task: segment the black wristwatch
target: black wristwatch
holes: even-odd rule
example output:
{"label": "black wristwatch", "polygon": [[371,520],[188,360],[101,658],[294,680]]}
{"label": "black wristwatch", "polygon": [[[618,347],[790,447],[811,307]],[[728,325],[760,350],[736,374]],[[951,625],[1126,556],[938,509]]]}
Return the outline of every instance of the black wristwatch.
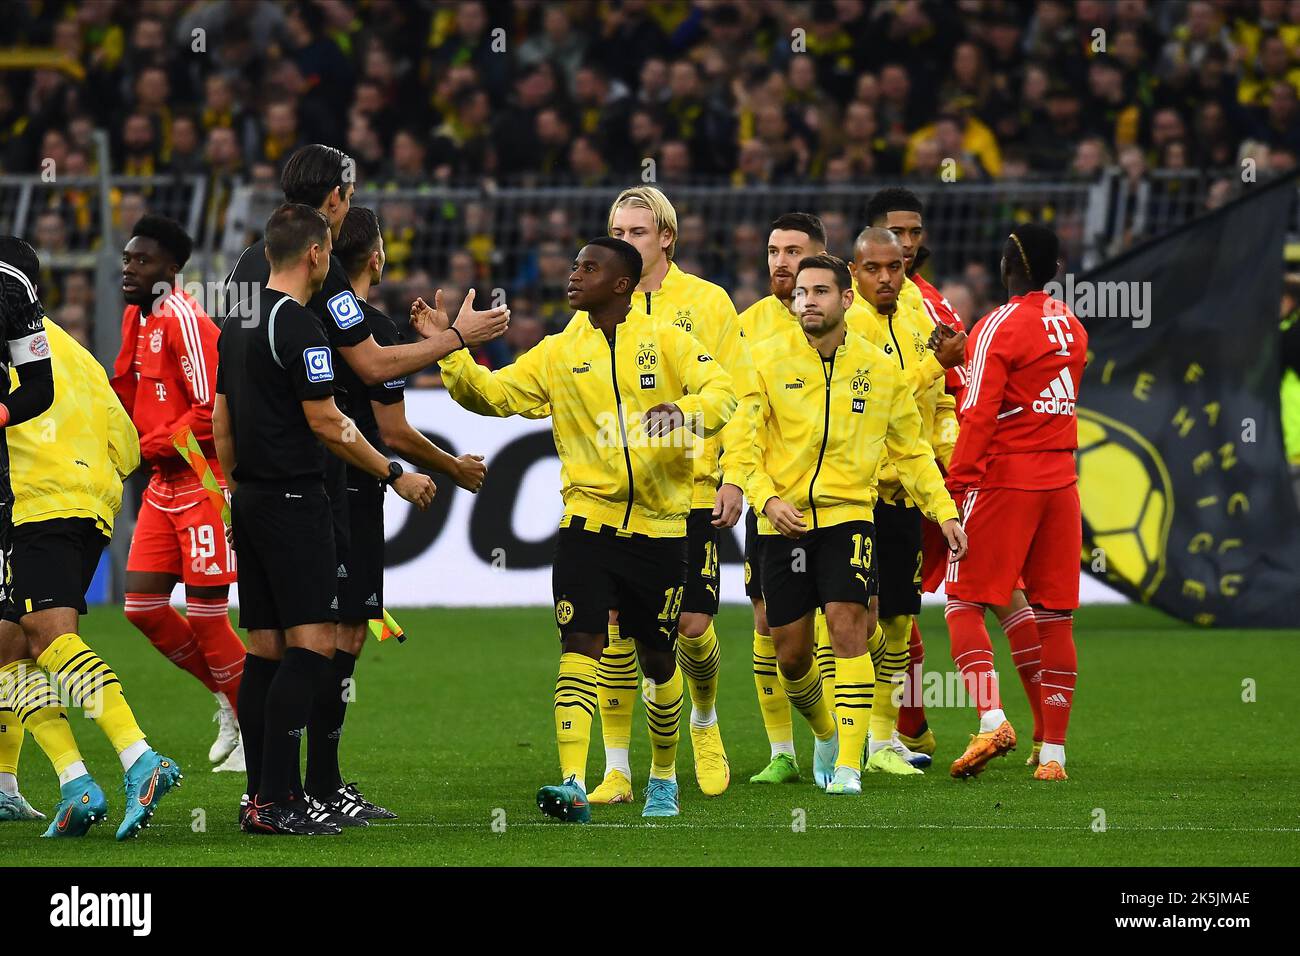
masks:
{"label": "black wristwatch", "polygon": [[381,485],[390,486],[404,473],[403,467],[397,461],[390,461],[388,467],[388,472],[386,477],[381,480]]}

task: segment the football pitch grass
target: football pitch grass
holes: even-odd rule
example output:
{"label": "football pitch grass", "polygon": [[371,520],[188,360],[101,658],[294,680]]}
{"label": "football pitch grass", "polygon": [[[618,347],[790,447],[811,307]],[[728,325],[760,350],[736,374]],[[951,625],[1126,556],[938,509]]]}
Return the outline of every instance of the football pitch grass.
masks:
{"label": "football pitch grass", "polygon": [[[123,807],[121,768],[102,734],[79,714],[70,715],[88,765],[109,798],[110,818],[81,840],[38,840],[44,823],[0,823],[0,852],[8,866],[549,865],[1294,865],[1300,858],[1299,633],[1275,631],[1203,631],[1139,607],[1090,608],[1077,614],[1081,683],[1071,725],[1069,782],[1035,783],[1024,765],[1031,729],[1028,708],[999,631],[993,630],[1004,703],[1023,743],[976,781],[957,782],[946,773],[974,725],[973,711],[944,706],[928,710],[940,746],[934,768],[923,777],[865,776],[862,797],[829,798],[811,785],[811,735],[796,713],[796,739],[804,783],[756,787],[746,781],[769,757],[752,684],[750,610],[726,606],[719,619],[723,672],[718,710],[732,769],[732,787],[720,798],[704,798],[696,787],[685,721],[679,758],[682,816],[645,823],[639,802],[649,760],[642,703],[637,703],[632,750],[637,804],[594,808],[592,826],[565,825],[541,817],[533,799],[537,787],[557,779],[551,700],[559,648],[548,608],[405,610],[396,615],[411,637],[405,644],[371,642],[360,662],[343,745],[344,775],[401,819],[324,838],[258,838],[240,834],[236,820],[243,775],[211,773],[206,754],[214,735],[212,699],[198,684],[159,656],[115,609],[99,609],[83,621],[84,636],[117,671],[152,745],[182,763],[185,783],[163,801],[151,827],[126,845],[113,840]],[[42,753],[29,736],[21,760],[22,790],[47,815],[57,801],[57,784]],[[941,612],[927,608],[922,617],[931,670],[952,670]],[[604,759],[596,726],[589,764],[589,787],[599,782]]]}

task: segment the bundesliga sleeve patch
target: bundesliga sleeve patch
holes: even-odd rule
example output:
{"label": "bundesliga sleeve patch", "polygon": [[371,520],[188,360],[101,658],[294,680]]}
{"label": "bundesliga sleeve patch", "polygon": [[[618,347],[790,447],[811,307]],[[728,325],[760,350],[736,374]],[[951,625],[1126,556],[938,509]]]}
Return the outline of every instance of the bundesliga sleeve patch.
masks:
{"label": "bundesliga sleeve patch", "polygon": [[360,323],[363,319],[363,314],[358,301],[352,291],[345,291],[336,294],[327,301],[327,308],[339,329],[346,330]]}
{"label": "bundesliga sleeve patch", "polygon": [[315,383],[332,381],[334,377],[332,369],[332,358],[330,349],[322,347],[312,347],[304,350],[303,356],[309,382]]}

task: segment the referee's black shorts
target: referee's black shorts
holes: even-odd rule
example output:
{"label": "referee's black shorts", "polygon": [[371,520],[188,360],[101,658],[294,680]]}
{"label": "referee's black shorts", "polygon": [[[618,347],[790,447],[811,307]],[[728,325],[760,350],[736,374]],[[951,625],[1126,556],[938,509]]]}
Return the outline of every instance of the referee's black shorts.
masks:
{"label": "referee's black shorts", "polygon": [[746,511],[744,538],[744,555],[745,589],[746,595],[752,600],[763,600],[762,577],[762,558],[764,539],[758,534],[757,521],[757,513],[752,507]]}
{"label": "referee's black shorts", "polygon": [[345,540],[336,539],[339,610],[339,619],[344,622],[360,622],[380,617],[383,603],[384,555],[385,540],[383,520],[385,486],[371,475],[349,468],[346,474],[346,508],[347,536]]}
{"label": "referee's black shorts", "polygon": [[30,522],[15,526],[11,532],[12,549],[10,555],[11,576],[2,617],[7,621],[17,624],[24,615],[53,608],[74,608],[80,614],[87,613],[85,594],[97,570],[102,553],[109,540],[93,518],[59,518]]}
{"label": "referee's black shorts", "polygon": [[867,521],[849,521],[841,524],[811,530],[798,539],[790,539],[780,535],[763,535],[763,579],[768,625],[774,628],[793,623],[816,609],[833,602],[858,603],[867,607],[877,588],[872,523]]}
{"label": "referee's black shorts", "polygon": [[719,573],[718,548],[721,530],[713,526],[713,508],[695,508],[689,514],[687,520],[688,572],[681,611],[685,613],[700,613],[716,617],[719,607]]}
{"label": "referee's black shorts", "polygon": [[239,482],[232,500],[232,523],[239,570],[239,627],[246,629],[284,629],[307,624],[338,621],[335,543],[330,501],[320,481],[284,482]]}
{"label": "referee's black shorts", "polygon": [[879,617],[883,619],[899,616],[919,614],[921,605],[923,548],[922,541],[922,516],[918,508],[878,501],[873,510],[876,532],[877,566],[879,570]]}
{"label": "referee's black shorts", "polygon": [[687,575],[687,537],[655,538],[640,534],[619,534],[616,528],[605,526],[596,531],[588,531],[582,518],[575,518],[558,533],[553,569],[553,591],[556,619],[561,638],[573,633],[606,634],[610,609],[618,612],[621,637],[634,639],[658,650],[674,650]]}

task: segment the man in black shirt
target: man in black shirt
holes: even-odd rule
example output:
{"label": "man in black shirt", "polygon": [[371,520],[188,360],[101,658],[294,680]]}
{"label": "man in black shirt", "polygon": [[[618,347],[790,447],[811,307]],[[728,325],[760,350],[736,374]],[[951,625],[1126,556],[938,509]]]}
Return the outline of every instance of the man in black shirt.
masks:
{"label": "man in black shirt", "polygon": [[[327,275],[306,306],[319,318],[335,357],[333,389],[336,401],[344,413],[360,419],[369,409],[369,389],[420,371],[461,347],[475,347],[504,333],[510,313],[504,307],[475,312],[472,297],[467,297],[452,329],[430,323],[415,326],[423,341],[386,347],[379,346],[341,263],[331,255]],[[349,156],[334,148],[316,144],[301,147],[287,160],[281,180],[286,202],[311,205],[327,217],[333,239],[337,239],[354,190],[355,164]],[[326,488],[330,498],[335,531],[339,612],[338,648],[346,649],[365,638],[367,619],[378,615],[366,602],[378,591],[352,586],[351,582],[373,580],[383,569],[363,567],[364,555],[354,555],[349,527],[346,476],[340,461],[327,461]],[[243,251],[226,284],[227,321],[250,321],[252,300],[269,276],[262,240]],[[377,818],[393,815],[364,799],[354,787],[325,801],[335,813],[345,812],[348,804],[364,806],[367,817]],[[352,675],[347,656],[336,660],[330,695],[340,697],[340,688]]]}
{"label": "man in black shirt", "polygon": [[[339,580],[340,623],[334,661],[335,680],[341,683],[351,677],[367,636],[366,620],[380,616],[383,607],[384,537],[383,485],[362,471],[349,467],[346,474],[347,522],[349,530],[348,577]],[[365,388],[358,380],[348,386],[351,413],[361,435],[375,447],[385,447],[421,468],[447,473],[459,486],[476,493],[487,471],[481,456],[467,454],[454,457],[433,443],[406,420],[403,377]],[[305,788],[309,800],[347,818],[386,819],[396,815],[364,799],[345,782],[339,767],[339,745],[349,695],[341,691],[316,697],[307,726],[307,757]],[[372,336],[383,345],[395,345],[401,339],[395,321],[367,301],[371,289],[382,279],[385,259],[379,220],[372,210],[353,205],[347,213],[334,248],[334,258],[342,263]],[[419,301],[421,313],[429,308]]]}
{"label": "man in black shirt", "polygon": [[424,509],[433,498],[433,482],[424,475],[404,474],[399,464],[388,462],[356,429],[334,401],[334,356],[320,322],[304,305],[321,286],[330,267],[331,233],[326,217],[308,205],[286,203],[267,223],[265,249],[271,274],[259,297],[257,321],[228,321],[221,334],[213,426],[218,455],[232,492],[232,527],[240,568],[240,626],[247,630],[249,651],[239,697],[248,772],[249,804],[240,821],[248,832],[292,835],[339,832],[340,826],[308,817],[305,802],[296,798],[298,730],[306,724],[314,695],[329,692],[338,611],[333,524],[325,485],[327,450],[354,468],[392,485],[400,496]]}

